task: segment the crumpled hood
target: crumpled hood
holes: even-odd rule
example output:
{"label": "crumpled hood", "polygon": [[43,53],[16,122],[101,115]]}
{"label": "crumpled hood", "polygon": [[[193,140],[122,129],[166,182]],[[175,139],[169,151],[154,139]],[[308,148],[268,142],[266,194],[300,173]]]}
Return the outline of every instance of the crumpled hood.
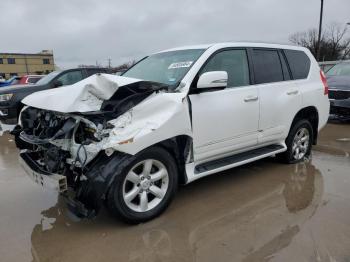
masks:
{"label": "crumpled hood", "polygon": [[112,75],[108,74],[96,74],[74,84],[53,89],[37,92],[28,96],[22,100],[22,103],[29,106],[41,109],[65,113],[69,113],[78,112],[82,113],[86,112],[99,111],[104,101],[110,99],[117,90],[120,87],[143,81],[138,79]]}

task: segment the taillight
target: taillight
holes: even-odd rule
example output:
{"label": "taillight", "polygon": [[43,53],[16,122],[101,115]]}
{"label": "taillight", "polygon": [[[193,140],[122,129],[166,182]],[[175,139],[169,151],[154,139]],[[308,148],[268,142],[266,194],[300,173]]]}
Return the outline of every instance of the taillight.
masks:
{"label": "taillight", "polygon": [[329,91],[329,88],[326,77],[323,71],[321,69],[320,71],[320,75],[322,82],[324,86],[324,95],[328,95]]}

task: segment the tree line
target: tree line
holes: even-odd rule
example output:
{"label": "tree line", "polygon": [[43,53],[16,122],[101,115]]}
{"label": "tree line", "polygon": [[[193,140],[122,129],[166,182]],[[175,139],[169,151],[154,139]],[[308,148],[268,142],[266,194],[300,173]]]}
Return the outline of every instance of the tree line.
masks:
{"label": "tree line", "polygon": [[[321,35],[320,48],[320,61],[330,61],[339,60],[350,59],[350,36],[347,34],[348,30],[347,26],[342,26],[336,23],[331,23],[333,24],[328,25],[324,31]],[[302,46],[308,48],[315,57],[317,57],[318,47],[318,31],[315,27],[306,31],[300,32],[295,33],[290,36],[289,41],[294,44]]]}

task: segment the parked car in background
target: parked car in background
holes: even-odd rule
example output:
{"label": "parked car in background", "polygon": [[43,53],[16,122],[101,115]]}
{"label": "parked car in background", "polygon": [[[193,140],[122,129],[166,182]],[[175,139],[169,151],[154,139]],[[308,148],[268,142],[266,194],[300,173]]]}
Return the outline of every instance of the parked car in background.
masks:
{"label": "parked car in background", "polygon": [[310,51],[306,48],[272,44],[248,43],[224,43],[177,48],[167,50],[148,56],[133,66],[121,76],[102,74],[92,76],[71,86],[39,92],[26,97],[22,102],[27,106],[22,110],[19,124],[13,132],[17,147],[21,150],[20,163],[32,179],[44,187],[48,187],[66,195],[70,209],[80,216],[90,217],[95,215],[105,202],[112,213],[130,223],[145,222],[161,214],[168,206],[173,198],[179,183],[186,184],[209,175],[267,157],[276,155],[287,164],[300,162],[310,155],[312,145],[317,143],[318,132],[326,125],[329,115],[328,86],[324,75]]}
{"label": "parked car in background", "polygon": [[350,61],[348,62],[344,62],[337,64],[330,69],[326,74],[329,87],[330,111],[330,113],[335,115],[341,118],[350,118]]}
{"label": "parked car in background", "polygon": [[338,63],[340,62],[338,61],[322,61],[324,62],[319,62],[319,65],[322,71],[326,73],[328,70]]}
{"label": "parked car in background", "polygon": [[39,81],[39,80],[45,76],[46,75],[25,75],[23,76],[22,76],[18,84],[23,84],[21,85],[30,84],[34,84]]}
{"label": "parked car in background", "polygon": [[[60,71],[55,71],[47,75],[39,80],[36,84],[30,85],[21,85],[11,86],[0,88],[0,131],[3,124],[8,125],[17,125],[19,113],[24,105],[21,102],[23,98],[35,92],[59,87],[73,84],[86,78],[94,74],[99,73],[107,73],[109,69],[103,68],[75,68],[77,69],[72,69]],[[62,101],[56,101],[57,104]]]}
{"label": "parked car in background", "polygon": [[0,87],[4,87],[18,84],[20,81],[21,77],[17,76],[15,76],[11,77],[11,78],[7,80],[2,82],[0,80]]}

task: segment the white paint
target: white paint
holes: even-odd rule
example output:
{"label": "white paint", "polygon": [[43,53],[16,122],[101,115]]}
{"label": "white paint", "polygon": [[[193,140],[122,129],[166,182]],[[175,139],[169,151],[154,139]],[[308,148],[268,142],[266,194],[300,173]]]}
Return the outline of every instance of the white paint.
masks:
{"label": "white paint", "polygon": [[260,143],[270,142],[275,143],[288,136],[289,128],[295,116],[302,107],[302,92],[301,87],[296,84],[296,81],[284,81],[273,83],[256,85],[259,93],[260,105],[260,113],[259,130],[261,130],[258,138]]}
{"label": "white paint", "polygon": [[119,87],[127,85],[141,81],[142,80],[106,74],[96,74],[74,84],[53,89],[37,92],[28,96],[22,100],[23,104],[34,107],[49,110],[65,113],[80,112],[86,112],[97,111],[101,109],[101,106],[104,100],[110,99]]}
{"label": "white paint", "polygon": [[[115,150],[125,152],[131,154],[135,154],[144,149],[161,141],[180,135],[185,135],[192,136],[191,124],[189,114],[188,104],[184,93],[159,93],[151,96],[131,110],[128,114],[132,114],[131,120],[126,126],[113,129],[110,134],[110,137],[104,141],[103,149],[113,147]],[[133,140],[130,143],[120,144],[122,141]],[[117,119],[123,118],[122,116]]]}
{"label": "white paint", "polygon": [[287,150],[285,143],[282,143],[283,148],[272,152],[261,155],[242,161],[231,164],[207,171],[197,174],[195,172],[195,163],[189,163],[185,165],[188,180],[187,183],[189,183],[206,176],[219,172],[226,170],[246,164],[257,160],[276,155],[277,154],[283,152]]}
{"label": "white paint", "polygon": [[197,88],[210,88],[223,87],[227,87],[227,85],[228,75],[226,71],[214,71],[210,72],[207,72],[202,74],[199,78],[197,84]]}
{"label": "white paint", "polygon": [[238,88],[227,88],[223,90],[189,95],[192,103],[194,150],[194,156],[197,161],[208,159],[214,156],[219,156],[228,152],[232,152],[238,149],[245,148],[249,149],[257,144],[259,119],[259,100],[247,102],[243,101],[246,97],[258,97],[258,92],[256,86],[247,86]]}
{"label": "white paint", "polygon": [[[189,49],[207,48],[202,55],[192,66],[183,79],[176,92],[156,92],[127,112],[109,123],[114,125],[113,129],[102,131],[110,135],[100,142],[87,146],[89,160],[94,158],[98,152],[106,149],[109,153],[114,150],[134,155],[143,150],[161,141],[181,135],[185,135],[193,138],[193,146],[194,162],[189,159],[186,167],[188,179],[192,181],[202,176],[261,158],[268,155],[261,156],[199,175],[194,173],[194,167],[200,163],[276,143],[284,145],[280,152],[286,150],[284,142],[288,134],[294,115],[301,109],[307,106],[315,106],[320,114],[319,130],[327,123],[329,108],[328,97],[323,94],[323,87],[319,74],[319,66],[309,51],[304,48],[298,47],[270,44],[248,43],[225,43],[210,45],[189,47]],[[191,124],[189,103],[187,99],[190,87],[199,70],[212,54],[219,50],[231,47],[263,47],[283,49],[285,48],[304,51],[309,57],[311,61],[310,76],[305,80],[289,81],[260,85],[254,85],[232,88],[210,92],[189,95],[192,107],[192,124]],[[116,92],[118,88],[141,80],[109,75],[95,75],[73,85],[36,93],[24,99],[23,103],[34,107],[66,113],[97,111],[101,108],[102,102],[108,99]],[[78,145],[73,144],[70,151],[73,155],[77,153]],[[179,48],[165,51],[182,50],[188,48]]]}

